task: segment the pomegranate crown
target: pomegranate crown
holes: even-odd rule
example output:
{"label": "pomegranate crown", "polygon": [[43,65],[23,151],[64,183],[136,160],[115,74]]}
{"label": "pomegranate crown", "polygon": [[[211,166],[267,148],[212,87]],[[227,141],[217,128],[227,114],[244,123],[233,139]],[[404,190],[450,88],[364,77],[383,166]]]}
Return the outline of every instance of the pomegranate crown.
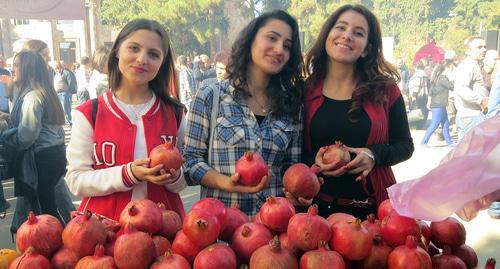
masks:
{"label": "pomegranate crown", "polygon": [[252,151],[248,150],[249,151],[246,151],[244,155],[246,160],[249,161],[251,161],[253,158],[254,153]]}

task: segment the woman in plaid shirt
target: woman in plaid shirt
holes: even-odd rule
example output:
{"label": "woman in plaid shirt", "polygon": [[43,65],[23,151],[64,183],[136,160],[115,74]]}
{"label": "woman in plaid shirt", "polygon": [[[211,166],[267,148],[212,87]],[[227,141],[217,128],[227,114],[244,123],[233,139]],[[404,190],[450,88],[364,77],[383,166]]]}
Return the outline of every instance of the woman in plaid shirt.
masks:
{"label": "woman in plaid shirt", "polygon": [[[252,21],[239,35],[232,48],[231,58],[227,67],[228,80],[200,89],[191,103],[184,143],[185,175],[189,185],[201,185],[201,197],[215,197],[227,205],[238,204],[241,210],[251,216],[257,212],[268,196],[283,196],[282,186],[282,175],[289,165],[300,161],[302,141],[302,106],[301,102],[303,86],[300,76],[300,71],[303,64],[296,20],[284,11],[273,11],[262,15]],[[235,172],[236,162],[248,149],[260,154],[269,166],[269,173],[258,186],[244,186],[238,183],[238,176]],[[217,121],[211,122],[212,105],[218,105]],[[209,145],[210,137],[210,128],[213,123],[215,127],[212,145]],[[213,100],[214,90],[218,90],[220,94],[219,100]],[[212,157],[209,161],[209,148],[212,152]]]}

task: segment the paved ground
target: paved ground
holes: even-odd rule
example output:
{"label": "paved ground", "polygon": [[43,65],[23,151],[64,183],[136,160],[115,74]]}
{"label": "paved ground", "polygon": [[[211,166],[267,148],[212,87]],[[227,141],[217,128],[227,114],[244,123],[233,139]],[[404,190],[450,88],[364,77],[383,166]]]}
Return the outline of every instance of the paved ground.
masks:
{"label": "paved ground", "polygon": [[[500,261],[500,220],[492,220],[484,210],[478,217],[469,222],[463,222],[467,232],[467,243],[477,251],[481,265],[484,265],[487,258],[493,257]],[[414,154],[411,159],[394,167],[395,174],[398,181],[403,181],[415,178],[425,174],[436,166],[442,158],[450,149],[446,147],[436,146],[440,143],[432,139],[429,145],[437,145],[429,148],[420,148],[418,145],[423,135],[423,131],[417,131],[413,130],[412,135],[417,146]],[[0,248],[13,248],[14,246],[10,234],[9,229],[12,216],[12,211],[15,206],[16,199],[13,195],[13,181],[3,182],[5,194],[12,206],[9,210],[5,219],[0,220]],[[186,209],[189,209],[194,202],[198,200],[199,194],[199,187],[189,187],[181,193]],[[75,204],[79,204],[79,199],[74,197]]]}

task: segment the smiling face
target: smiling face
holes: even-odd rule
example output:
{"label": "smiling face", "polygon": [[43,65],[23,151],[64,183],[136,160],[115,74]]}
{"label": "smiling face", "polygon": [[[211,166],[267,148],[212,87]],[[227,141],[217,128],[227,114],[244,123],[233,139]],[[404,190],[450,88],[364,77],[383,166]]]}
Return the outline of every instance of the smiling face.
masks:
{"label": "smiling face", "polygon": [[330,31],[326,40],[325,47],[330,60],[330,61],[354,65],[360,57],[365,57],[367,52],[366,51],[368,40],[369,30],[368,23],[364,16],[359,13],[352,10],[349,10],[340,15],[340,16]]}
{"label": "smiling face", "polygon": [[162,42],[161,38],[157,33],[147,30],[140,29],[132,33],[123,41],[118,50],[117,56],[118,60],[118,65],[121,75],[120,87],[127,85],[141,88],[148,87],[148,83],[156,77],[165,57],[164,49],[162,47]]}
{"label": "smiling face", "polygon": [[280,20],[275,19],[271,19],[263,26],[258,30],[252,43],[251,48],[251,59],[253,64],[251,68],[255,68],[268,75],[279,74],[290,58],[290,50],[292,46],[292,29],[288,24]]}

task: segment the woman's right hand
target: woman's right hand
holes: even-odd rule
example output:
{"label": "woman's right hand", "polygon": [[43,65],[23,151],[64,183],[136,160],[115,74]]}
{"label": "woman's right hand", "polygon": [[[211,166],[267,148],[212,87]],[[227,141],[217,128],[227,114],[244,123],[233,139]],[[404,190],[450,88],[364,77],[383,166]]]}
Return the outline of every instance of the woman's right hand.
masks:
{"label": "woman's right hand", "polygon": [[325,164],[323,161],[323,156],[328,149],[328,146],[324,146],[319,149],[315,157],[315,163],[319,168],[319,172],[323,174],[324,175],[332,177],[338,177],[342,175],[348,171],[348,167],[345,165],[338,168],[337,167],[340,160],[329,164]]}
{"label": "woman's right hand", "polygon": [[153,183],[166,181],[171,176],[170,173],[159,173],[163,169],[163,165],[159,164],[154,167],[149,167],[150,159],[146,158],[147,159],[142,159],[134,160],[131,165],[131,169],[133,176],[137,179],[141,181],[148,181]]}

